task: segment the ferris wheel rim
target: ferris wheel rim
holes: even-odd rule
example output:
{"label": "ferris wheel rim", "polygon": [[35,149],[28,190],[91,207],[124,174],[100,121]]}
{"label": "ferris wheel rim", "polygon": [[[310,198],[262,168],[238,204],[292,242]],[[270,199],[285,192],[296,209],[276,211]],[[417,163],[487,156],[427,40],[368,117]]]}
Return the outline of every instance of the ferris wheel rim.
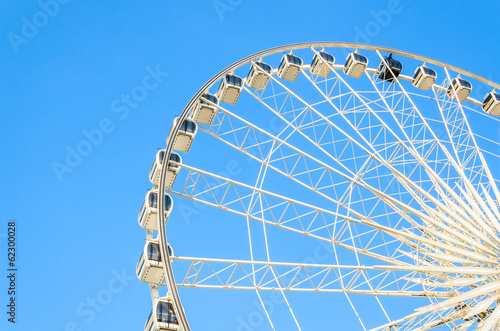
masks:
{"label": "ferris wheel rim", "polygon": [[[176,125],[173,126],[167,140],[167,144],[163,158],[163,165],[169,159],[173,149],[173,142],[183,122],[188,116],[191,109],[204,93],[227,74],[252,61],[259,58],[283,52],[307,48],[322,47],[352,49],[361,49],[394,54],[436,65],[446,69],[452,70],[458,73],[467,76],[496,89],[500,89],[500,84],[455,66],[431,58],[400,50],[386,47],[365,44],[345,42],[307,42],[284,45],[261,51],[245,57],[233,63],[220,71],[205,83],[194,95],[189,101],[179,116]],[[166,263],[162,263],[169,292],[177,311],[177,316],[183,331],[190,331],[190,327],[182,305],[175,281],[171,264],[171,260],[168,251],[168,247],[164,213],[164,202],[165,196],[162,194],[158,194],[158,237],[161,255],[165,257]],[[162,167],[160,175],[159,187],[165,187],[165,183],[167,167]],[[151,286],[151,292],[152,296],[158,296],[156,286]]]}

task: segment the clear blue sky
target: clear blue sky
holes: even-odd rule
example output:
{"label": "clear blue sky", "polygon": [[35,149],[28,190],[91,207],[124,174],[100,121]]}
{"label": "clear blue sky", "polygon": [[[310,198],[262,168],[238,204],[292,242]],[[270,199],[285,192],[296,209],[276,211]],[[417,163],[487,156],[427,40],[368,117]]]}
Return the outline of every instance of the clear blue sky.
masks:
{"label": "clear blue sky", "polygon": [[[135,268],[143,243],[144,231],[137,226],[137,215],[149,184],[147,176],[157,148],[163,148],[172,121],[202,84],[227,65],[254,52],[279,45],[309,41],[357,41],[401,49],[444,61],[499,82],[500,70],[497,61],[500,49],[497,44],[499,3],[495,1],[358,1],[354,2],[318,0],[313,2],[297,1],[228,0],[212,1],[60,1],[42,0],[38,1],[1,1],[0,6],[0,96],[0,147],[2,154],[0,185],[0,329],[25,330],[71,330],[72,322],[82,330],[141,330],[150,311],[149,290],[135,276]],[[195,330],[235,330],[238,316],[245,318],[254,310],[255,293],[242,293],[245,303],[234,308],[226,299],[226,292],[186,292],[187,312]],[[13,219],[18,223],[18,323],[13,327],[6,322],[6,237],[7,221]],[[100,127],[104,133],[82,159],[73,159],[70,171],[55,172],[54,162],[64,163],[67,156],[91,131]],[[144,100],[125,109],[121,96],[141,84],[150,71],[156,71],[156,79]],[[374,14],[387,9],[391,2],[399,9],[386,24],[378,23]],[[111,288],[114,292],[106,303],[93,309],[88,300]],[[211,226],[194,222],[184,226],[191,231],[210,230]],[[190,253],[202,248],[192,241]],[[177,241],[190,241],[187,235]],[[335,305],[334,300],[325,299],[326,303]],[[269,329],[264,322],[261,330]],[[174,246],[178,255],[184,255]]]}

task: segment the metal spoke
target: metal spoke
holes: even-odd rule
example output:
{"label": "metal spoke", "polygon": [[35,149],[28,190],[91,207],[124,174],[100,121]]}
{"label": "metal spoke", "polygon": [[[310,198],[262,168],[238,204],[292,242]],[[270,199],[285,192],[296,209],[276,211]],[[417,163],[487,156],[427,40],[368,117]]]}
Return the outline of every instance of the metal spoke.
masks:
{"label": "metal spoke", "polygon": [[[228,289],[286,291],[343,292],[371,295],[404,296],[412,296],[419,297],[427,295],[442,298],[451,298],[460,297],[460,292],[449,291],[451,289],[458,290],[462,288],[461,283],[444,282],[435,278],[445,278],[453,274],[468,275],[474,278],[475,283],[484,283],[491,271],[486,268],[458,268],[413,266],[405,267],[386,266],[382,265],[365,266],[326,265],[312,264],[233,260],[206,258],[174,257],[173,260],[188,264],[187,272],[177,286],[184,287],[217,288]],[[428,279],[429,289],[422,291],[418,291],[423,279]],[[375,286],[371,286],[365,279],[370,279]],[[344,271],[343,276],[339,276],[340,271]],[[271,275],[271,269],[276,276]]]}
{"label": "metal spoke", "polygon": [[[210,79],[195,95],[182,112],[169,136],[163,162],[181,169],[173,185],[165,190],[176,198],[218,209],[222,218],[236,222],[247,220],[250,260],[170,256],[166,239],[165,196],[158,194],[158,231],[147,230],[146,239],[158,239],[166,283],[149,285],[153,302],[162,297],[160,293],[166,286],[179,322],[179,331],[189,331],[190,327],[177,289],[219,289],[255,291],[272,330],[281,328],[264,304],[261,291],[278,291],[286,303],[290,318],[300,331],[299,321],[305,318],[300,309],[291,306],[299,292],[337,293],[350,305],[363,330],[429,330],[441,327],[453,330],[491,330],[500,328],[500,247],[500,194],[492,162],[499,162],[498,140],[484,132],[472,132],[473,117],[496,124],[500,123],[482,110],[483,102],[470,96],[459,100],[457,91],[449,88],[453,75],[461,75],[493,89],[500,89],[500,85],[450,65],[417,55],[383,47],[344,43],[305,43],[280,47],[254,54],[231,65]],[[322,241],[334,251],[329,263],[276,262],[274,254],[276,235],[294,239],[293,245]],[[183,158],[182,162],[169,159],[184,120],[194,118],[195,109],[201,102],[213,110],[210,121],[198,121],[196,140],[205,141],[206,151],[193,147],[200,156]],[[206,170],[202,157],[213,155],[234,155],[256,169],[257,179],[251,179],[245,174],[237,178]],[[397,70],[382,53],[387,53],[437,70],[440,81],[433,80],[429,90],[416,89],[416,77]],[[350,48],[371,59],[360,80],[347,76],[341,63],[335,64],[326,52]],[[294,78],[285,61],[271,70],[262,63],[274,64],[281,51],[298,69]],[[359,306],[356,296],[360,294],[381,310],[369,316]],[[229,85],[226,74],[241,82],[232,89],[239,97],[223,100],[222,94]],[[255,242],[263,243],[264,261],[256,261]],[[166,167],[162,167],[159,183],[154,189],[166,187]],[[402,305],[401,313],[385,300],[395,297]],[[280,130],[265,128],[265,121],[280,125]],[[315,57],[311,65],[301,64],[305,56]],[[262,83],[252,84],[251,72],[260,77]],[[263,228],[254,227],[254,221],[261,222]],[[206,93],[214,94],[219,100],[209,97]]]}

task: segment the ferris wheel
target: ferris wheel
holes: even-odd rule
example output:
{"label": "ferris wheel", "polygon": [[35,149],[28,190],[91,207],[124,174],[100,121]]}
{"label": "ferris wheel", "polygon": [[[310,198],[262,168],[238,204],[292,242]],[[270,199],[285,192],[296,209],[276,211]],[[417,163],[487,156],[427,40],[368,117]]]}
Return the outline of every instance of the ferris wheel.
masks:
{"label": "ferris wheel", "polygon": [[[227,67],[212,78],[197,92],[174,122],[167,139],[167,148],[157,152],[149,177],[153,187],[147,194],[138,218],[140,226],[147,230],[146,243],[137,268],[138,279],[149,283],[154,307],[144,330],[190,330],[189,308],[182,305],[178,289],[244,292],[254,291],[269,330],[291,329],[308,330],[308,317],[301,313],[305,306],[295,306],[294,294],[320,297],[306,305],[324,304],[325,296],[344,302],[340,313],[352,319],[349,330],[500,330],[500,192],[498,188],[500,94],[495,91],[500,85],[451,65],[421,56],[389,48],[351,43],[315,42],[282,46],[251,55]],[[209,223],[217,242],[188,255],[168,245],[166,229],[181,218],[178,210],[184,210],[204,224]],[[271,314],[262,297],[269,292],[276,292],[287,312],[278,316]],[[312,254],[319,245],[329,248],[329,255],[319,260]],[[197,240],[185,233],[169,232],[169,237]],[[288,327],[281,328],[280,319],[288,319]],[[323,315],[325,326],[332,322]]]}

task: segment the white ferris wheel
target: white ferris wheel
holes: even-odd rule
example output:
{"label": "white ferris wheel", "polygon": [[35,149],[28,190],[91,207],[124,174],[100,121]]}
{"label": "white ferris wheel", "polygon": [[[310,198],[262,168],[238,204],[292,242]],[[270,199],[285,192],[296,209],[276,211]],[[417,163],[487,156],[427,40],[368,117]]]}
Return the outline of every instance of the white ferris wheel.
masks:
{"label": "white ferris wheel", "polygon": [[[269,330],[281,330],[280,318],[289,320],[286,329],[309,330],[308,319],[295,304],[294,295],[318,296],[319,305],[325,297],[342,300],[346,318],[352,317],[350,330],[500,330],[500,193],[498,189],[500,95],[495,91],[500,85],[451,65],[421,56],[389,48],[351,43],[316,42],[282,46],[251,55],[227,67],[212,78],[197,92],[174,122],[167,139],[167,146],[157,154],[149,176],[154,187],[148,192],[138,222],[147,232],[146,244],[137,268],[138,279],[149,283],[154,306],[144,330],[190,330],[189,307],[183,307],[178,289],[183,288],[255,293]],[[185,253],[173,250],[167,242],[166,228],[178,222],[177,206],[189,206],[195,217],[221,235],[210,248]],[[277,292],[287,313],[274,316],[262,299],[264,293]],[[329,248],[331,254],[323,259],[315,259],[313,253],[301,257],[299,252],[314,252],[318,244]],[[192,240],[187,233],[169,232],[169,238]],[[324,317],[325,330],[336,329],[329,317]]]}

